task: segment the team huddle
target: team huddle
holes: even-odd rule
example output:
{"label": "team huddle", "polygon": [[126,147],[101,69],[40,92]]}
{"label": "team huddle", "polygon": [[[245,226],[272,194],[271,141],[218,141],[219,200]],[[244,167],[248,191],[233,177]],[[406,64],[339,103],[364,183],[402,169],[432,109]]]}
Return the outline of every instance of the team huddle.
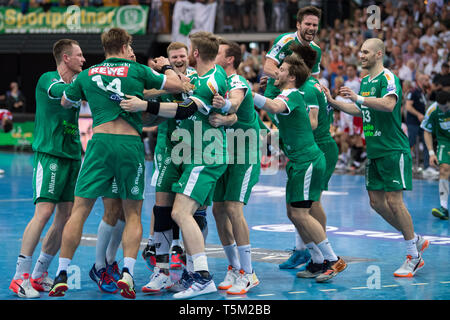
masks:
{"label": "team huddle", "polygon": [[[242,59],[239,44],[206,32],[190,34],[190,48],[176,41],[167,47],[167,57],[154,58],[147,66],[137,63],[131,46],[132,38],[124,29],[112,28],[101,36],[106,61],[82,70],[85,61],[79,44],[75,40],[63,39],[55,43],[53,52],[58,70],[43,74],[36,85],[36,121],[33,183],[35,214],[25,230],[14,277],[9,288],[20,297],[37,298],[43,290],[51,296],[64,296],[68,290],[67,271],[82,237],[83,226],[98,197],[102,197],[105,211],[98,228],[95,261],[89,275],[102,292],[121,294],[125,298],[135,299],[134,269],[142,237],[141,211],[146,187],[144,149],[141,137],[144,126],[159,125],[152,180],[146,182],[156,190],[149,240],[142,255],[151,271],[150,281],[140,290],[145,293],[174,292],[173,299],[187,299],[221,290],[231,294],[244,294],[260,283],[252,264],[250,238],[244,211],[260,173],[260,130],[267,130],[255,109],[265,110],[278,130],[280,147],[287,157],[286,213],[296,229],[295,248],[291,256],[280,268],[294,268],[304,263],[297,274],[298,278],[315,278],[317,282],[327,282],[345,270],[348,265],[334,250],[326,235],[326,213],[320,202],[322,192],[327,189],[338,159],[338,148],[330,133],[334,109],[362,118],[367,148],[366,186],[372,208],[386,221],[403,235],[406,245],[406,260],[393,274],[397,277],[411,277],[425,265],[422,256],[430,242],[415,233],[412,219],[403,201],[403,190],[412,190],[412,163],[408,140],[401,128],[401,88],[398,77],[383,66],[384,44],[380,39],[365,40],[360,52],[362,67],[370,73],[362,80],[359,95],[346,87],[341,88],[341,94],[353,102],[338,101],[314,78],[320,71],[321,50],[314,42],[321,16],[320,9],[310,6],[298,10],[296,32],[279,35],[268,53],[260,86],[265,87],[264,95],[253,92],[246,79],[236,73]],[[208,229],[205,209],[211,205],[219,237],[228,261],[225,279],[216,286],[209,269],[205,246]],[[88,101],[92,113],[94,134],[81,165],[81,147],[77,126],[80,100]],[[55,218],[42,243],[42,249],[35,267],[31,273],[32,257],[43,230],[54,210]],[[47,274],[48,267],[59,250],[59,264],[54,280]],[[170,268],[183,268],[181,278],[175,282],[170,275]],[[115,257],[121,242],[123,249],[123,266],[121,271]],[[432,119],[442,115],[431,110],[425,128],[432,132]],[[448,95],[437,102],[439,107],[447,105]],[[237,143],[240,134],[245,134],[247,143]],[[180,229],[184,248],[180,247]]]}

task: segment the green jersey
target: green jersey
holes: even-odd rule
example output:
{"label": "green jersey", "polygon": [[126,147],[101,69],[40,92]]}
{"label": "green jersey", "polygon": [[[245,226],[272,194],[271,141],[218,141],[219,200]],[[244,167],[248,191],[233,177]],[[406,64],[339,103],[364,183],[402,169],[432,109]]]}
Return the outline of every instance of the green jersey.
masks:
{"label": "green jersey", "polygon": [[184,141],[190,144],[192,160],[196,164],[214,161],[210,158],[220,159],[225,163],[226,159],[226,146],[225,131],[223,127],[215,128],[209,123],[209,114],[211,111],[219,113],[223,112],[219,109],[212,108],[212,101],[216,93],[224,97],[227,90],[227,74],[220,65],[216,65],[202,76],[198,76],[194,82],[195,87],[191,97],[197,104],[199,108],[191,117],[182,121],[180,125],[180,129],[184,129],[188,131],[190,135],[190,142]]}
{"label": "green jersey", "polygon": [[421,124],[421,128],[422,128],[426,131],[431,133],[435,135],[439,145],[440,144],[450,145],[450,110],[443,112],[439,107],[437,102],[434,102],[427,110],[425,116]]}
{"label": "green jersey", "polygon": [[36,86],[36,112],[35,119],[34,140],[32,146],[33,150],[39,152],[49,154],[57,157],[80,160],[81,158],[81,146],[78,125],[79,108],[74,108],[66,109],[61,106],[61,99],[64,89],[69,85],[64,83],[57,71],[54,71],[45,73],[40,77]]}
{"label": "green jersey", "polygon": [[241,89],[245,89],[244,98],[236,113],[238,120],[232,127],[234,129],[238,129],[240,128],[244,130],[250,128],[259,129],[258,119],[258,115],[254,107],[254,105],[251,88],[245,78],[237,74],[233,74],[227,78],[228,82],[228,88],[227,93],[225,97],[228,98],[229,94],[232,90]]}
{"label": "green jersey", "polygon": [[401,115],[402,89],[398,77],[394,75],[391,71],[385,68],[383,71],[372,79],[368,76],[362,78],[359,95],[366,97],[370,97],[381,98],[391,94],[397,96],[397,101],[392,112],[384,112],[369,108],[363,105],[356,104],[360,109],[362,114],[364,135],[366,141],[367,155],[368,159],[374,159],[384,157],[394,152],[402,152],[409,153],[410,150],[408,138],[401,128]]}
{"label": "green jersey", "polygon": [[298,163],[310,161],[318,157],[322,153],[314,140],[311,126],[303,95],[297,88],[283,90],[276,98],[278,100],[282,100],[285,104],[289,112],[274,115],[274,119],[278,125],[280,137],[283,143],[283,150],[289,159]]}
{"label": "green jersey", "polygon": [[[286,57],[292,54],[292,52],[289,47],[293,43],[297,43],[302,44],[298,37],[297,32],[287,33],[281,35],[276,38],[271,48],[267,54],[266,57],[271,59],[277,62],[280,67]],[[273,99],[280,93],[280,90],[274,86],[275,79],[269,77],[264,95],[264,96]],[[309,44],[310,47],[317,52],[316,62],[312,70],[312,74],[315,75],[320,73],[320,67],[321,57],[322,53],[320,47],[312,41]]]}
{"label": "green jersey", "polygon": [[142,112],[126,112],[120,106],[120,101],[124,98],[125,94],[136,96],[143,99],[143,89],[162,89],[164,85],[166,77],[156,72],[147,66],[135,62],[127,59],[113,58],[108,58],[100,64],[95,65],[81,72],[77,78],[65,91],[65,97],[70,101],[76,101],[82,99],[88,101],[92,113],[93,123],[93,127],[115,120],[120,116],[126,121],[140,134],[142,133]]}
{"label": "green jersey", "polygon": [[307,108],[310,109],[314,108],[319,109],[318,114],[318,123],[317,127],[313,132],[315,141],[318,143],[328,141],[332,138],[330,132],[330,126],[333,121],[333,110],[328,104],[325,94],[322,90],[320,84],[318,80],[311,76],[310,76],[304,84],[299,90],[304,93],[304,98]]}
{"label": "green jersey", "polygon": [[[157,144],[160,146],[165,145],[174,145],[179,141],[171,141],[171,136],[173,131],[179,128],[182,121],[173,119],[168,119],[158,126]],[[162,95],[157,99],[161,102],[174,102],[178,103],[182,102],[188,98],[194,92],[192,91],[188,93],[168,94]],[[186,71],[186,75],[190,80],[190,84],[195,84],[198,75],[195,69],[191,67],[187,67]]]}

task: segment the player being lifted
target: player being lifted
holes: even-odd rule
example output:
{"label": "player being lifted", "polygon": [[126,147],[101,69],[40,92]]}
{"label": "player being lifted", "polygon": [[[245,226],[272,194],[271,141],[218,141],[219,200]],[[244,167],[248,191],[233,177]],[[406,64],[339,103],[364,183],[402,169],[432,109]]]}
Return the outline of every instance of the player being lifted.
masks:
{"label": "player being lifted", "polygon": [[408,139],[401,128],[401,107],[402,91],[398,77],[384,67],[383,62],[385,51],[383,41],[372,37],[364,42],[360,51],[361,66],[370,73],[362,79],[359,96],[347,87],[342,87],[340,91],[343,97],[351,99],[354,103],[348,103],[333,99],[328,89],[323,87],[329,103],[337,109],[355,116],[362,117],[366,142],[368,162],[366,168],[366,187],[369,195],[371,207],[396,229],[402,233],[406,243],[407,258],[401,267],[394,272],[394,276],[401,277],[412,277],[424,264],[422,253],[429,246],[429,241],[414,233],[414,229],[412,219],[403,201],[403,190],[412,190],[412,163]]}
{"label": "player being lifted", "polygon": [[[439,180],[439,189],[440,207],[431,209],[434,216],[447,221],[449,217],[448,210],[448,206],[449,184],[448,180],[450,175],[450,155],[449,151],[450,145],[450,128],[448,120],[450,117],[450,91],[439,91],[436,95],[436,102],[431,105],[426,112],[425,117],[420,126],[424,129],[424,138],[430,157],[429,159],[430,165],[439,166],[439,171],[440,175]],[[436,137],[437,143],[437,153],[434,152],[433,141],[433,133]]]}
{"label": "player being lifted", "polygon": [[[27,298],[34,298],[39,297],[39,291],[49,291],[53,283],[47,271],[52,260],[60,248],[62,232],[73,206],[75,185],[81,162],[81,147],[78,129],[78,121],[79,109],[75,108],[68,110],[61,107],[61,98],[64,90],[73,79],[75,75],[81,72],[85,60],[78,42],[70,39],[61,39],[53,45],[53,54],[58,70],[44,73],[39,79],[36,88],[36,117],[35,138],[32,146],[34,151],[33,194],[33,199],[36,206],[34,215],[28,224],[23,234],[21,250],[16,265],[16,272],[9,288],[20,297]],[[55,210],[55,216],[53,222],[44,238],[40,255],[33,271],[30,276],[33,253],[38,243],[43,229]]]}
{"label": "player being lifted", "polygon": [[[313,203],[319,201],[324,184],[323,180],[326,170],[326,163],[324,155],[315,142],[304,96],[298,89],[304,84],[310,74],[310,70],[298,55],[291,55],[286,58],[280,67],[275,84],[282,92],[273,100],[257,94],[254,97],[255,105],[273,114],[274,121],[278,126],[282,148],[289,160],[286,169],[288,177],[286,188],[286,199],[288,216],[305,243],[315,243],[310,247],[312,259],[304,273],[304,277],[315,277],[317,282],[324,282],[335,276],[346,268],[346,264],[344,260],[336,256],[330,244],[327,240],[325,230],[319,221],[310,214]],[[326,257],[331,260],[324,259]]]}
{"label": "player being lifted", "polygon": [[122,238],[124,261],[121,278],[117,283],[122,295],[127,298],[135,298],[133,275],[134,266],[142,235],[141,212],[144,188],[144,150],[140,135],[142,128],[141,114],[124,112],[118,104],[125,94],[141,96],[144,89],[161,88],[177,91],[182,90],[182,83],[165,58],[159,58],[159,65],[166,75],[160,74],[148,67],[129,60],[132,50],[130,45],[132,38],[124,29],[113,28],[103,33],[101,38],[106,58],[104,62],[83,71],[65,91],[61,104],[69,109],[79,99],[88,100],[92,112],[94,135],[88,145],[83,165],[77,180],[73,210],[63,232],[57,277],[49,295],[54,296],[64,295],[67,290],[67,269],[80,242],[83,226],[97,198],[104,195],[111,186],[115,177],[122,203],[126,222]]}
{"label": "player being lifted", "polygon": [[251,263],[251,250],[249,230],[244,215],[243,208],[248,202],[253,186],[258,182],[260,170],[259,147],[259,118],[254,106],[251,88],[245,79],[236,72],[241,62],[241,50],[237,43],[225,40],[221,40],[218,54],[216,58],[216,63],[224,68],[228,77],[228,86],[227,95],[223,97],[216,95],[213,102],[213,107],[222,108],[223,112],[235,113],[238,121],[233,124],[227,121],[229,116],[214,114],[210,115],[210,121],[215,127],[224,125],[228,127],[227,132],[228,143],[233,138],[232,144],[229,145],[229,162],[226,171],[218,181],[215,188],[213,210],[217,228],[229,265],[225,280],[219,284],[218,288],[224,290],[229,294],[244,294],[259,283]]}

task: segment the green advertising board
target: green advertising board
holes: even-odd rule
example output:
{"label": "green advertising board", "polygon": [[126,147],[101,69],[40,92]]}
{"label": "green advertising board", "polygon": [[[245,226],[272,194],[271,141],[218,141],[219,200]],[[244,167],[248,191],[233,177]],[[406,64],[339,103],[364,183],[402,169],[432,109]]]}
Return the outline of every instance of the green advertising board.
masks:
{"label": "green advertising board", "polygon": [[149,10],[148,6],[132,5],[127,6],[113,7],[80,7],[76,6],[62,7],[51,7],[46,13],[41,7],[37,8],[30,8],[26,14],[22,14],[20,9],[9,7],[0,7],[0,34],[50,33],[100,33],[114,27],[119,27],[125,29],[131,34],[137,34],[141,35],[146,33],[147,19]]}
{"label": "green advertising board", "polygon": [[0,130],[0,146],[20,146],[22,147],[31,145],[33,141],[34,123],[33,121],[29,121],[25,122],[17,122],[13,124],[13,128],[10,132],[6,133]]}

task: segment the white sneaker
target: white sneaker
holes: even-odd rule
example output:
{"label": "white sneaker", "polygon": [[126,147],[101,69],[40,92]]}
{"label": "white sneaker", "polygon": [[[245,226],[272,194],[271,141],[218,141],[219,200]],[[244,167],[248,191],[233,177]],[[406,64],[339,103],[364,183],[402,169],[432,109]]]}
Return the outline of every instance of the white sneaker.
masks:
{"label": "white sneaker", "polygon": [[252,288],[258,285],[259,281],[254,271],[251,273],[246,273],[242,270],[240,270],[239,275],[234,284],[227,292],[227,294],[240,295],[245,294]]}
{"label": "white sneaker", "polygon": [[39,298],[40,296],[39,292],[35,289],[33,287],[31,284],[30,280],[30,276],[28,273],[24,273],[19,279],[12,280],[9,289],[16,293],[19,297],[24,298]]}
{"label": "white sneaker", "polygon": [[142,292],[149,293],[157,293],[162,292],[171,288],[174,284],[172,280],[171,279],[170,275],[166,275],[166,274],[162,272],[161,273],[159,268],[155,266],[154,273],[151,275],[149,283],[142,287]]}
{"label": "white sneaker", "polygon": [[218,291],[215,284],[210,275],[206,278],[202,276],[197,272],[192,273],[193,281],[191,285],[188,289],[177,293],[173,295],[173,298],[178,299],[189,299],[198,296]]}
{"label": "white sneaker", "polygon": [[220,284],[219,282],[218,289],[221,290],[227,290],[231,288],[234,284],[237,279],[239,278],[240,274],[238,270],[233,268],[230,264],[228,267],[228,269],[225,278]]}
{"label": "white sneaker", "polygon": [[132,276],[129,272],[127,268],[123,268],[121,278],[117,283],[118,288],[122,290],[120,292],[123,297],[131,299],[135,299],[136,295],[136,293],[134,287],[134,281]]}
{"label": "white sneaker", "polygon": [[53,279],[52,279],[48,276],[48,272],[44,272],[41,276],[41,277],[35,279],[31,278],[30,279],[31,284],[35,290],[36,289],[38,291],[49,292],[53,286]]}
{"label": "white sneaker", "polygon": [[394,276],[399,277],[413,277],[417,271],[423,267],[424,265],[424,261],[419,253],[419,257],[414,259],[409,255],[407,255],[407,259],[406,260],[401,267],[394,272]]}
{"label": "white sneaker", "polygon": [[422,255],[425,250],[429,247],[429,240],[424,239],[421,235],[418,235],[418,240],[416,242],[417,251]]}
{"label": "white sneaker", "polygon": [[439,176],[439,171],[435,170],[433,167],[429,166],[427,169],[423,170],[422,174],[423,178],[437,179]]}

